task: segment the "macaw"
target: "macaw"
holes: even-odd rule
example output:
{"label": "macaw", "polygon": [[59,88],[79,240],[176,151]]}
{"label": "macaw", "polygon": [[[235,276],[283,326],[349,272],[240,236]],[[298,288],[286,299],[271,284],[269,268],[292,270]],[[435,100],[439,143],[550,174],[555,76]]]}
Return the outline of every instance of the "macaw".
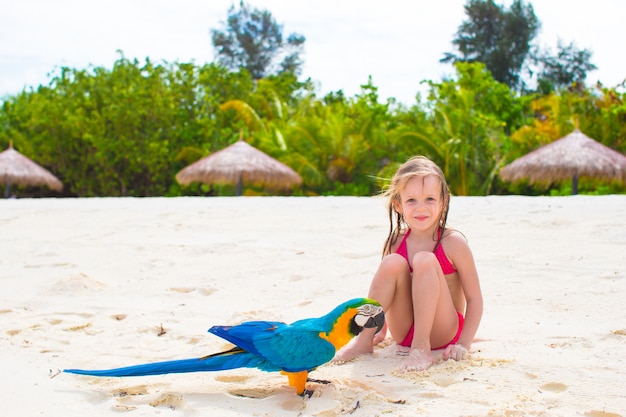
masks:
{"label": "macaw", "polygon": [[289,324],[273,321],[251,321],[232,326],[213,326],[208,331],[236,345],[232,349],[198,358],[157,362],[104,370],[64,369],[66,373],[104,377],[140,376],[207,371],[216,371],[247,367],[269,372],[280,372],[288,376],[289,385],[295,388],[298,395],[304,395],[309,372],[330,361],[338,350],[346,344],[364,328],[377,328],[377,332],[382,329],[384,322],[384,311],[377,301],[366,298],[355,298],[340,305],[324,316],[299,320]]}

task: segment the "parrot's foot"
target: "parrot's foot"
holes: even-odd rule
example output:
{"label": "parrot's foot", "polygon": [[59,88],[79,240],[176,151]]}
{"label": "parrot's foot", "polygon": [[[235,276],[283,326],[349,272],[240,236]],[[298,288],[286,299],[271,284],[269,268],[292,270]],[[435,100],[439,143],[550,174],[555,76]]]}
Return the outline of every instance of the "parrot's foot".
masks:
{"label": "parrot's foot", "polygon": [[[311,398],[315,391],[314,389],[305,389],[302,394],[299,394],[304,398]],[[331,381],[325,380],[315,379],[311,378],[307,378],[307,382],[309,382],[321,384],[331,384]]]}
{"label": "parrot's foot", "polygon": [[311,382],[323,384],[330,384],[331,382],[332,381],[316,379],[309,378],[308,377],[307,382]]}

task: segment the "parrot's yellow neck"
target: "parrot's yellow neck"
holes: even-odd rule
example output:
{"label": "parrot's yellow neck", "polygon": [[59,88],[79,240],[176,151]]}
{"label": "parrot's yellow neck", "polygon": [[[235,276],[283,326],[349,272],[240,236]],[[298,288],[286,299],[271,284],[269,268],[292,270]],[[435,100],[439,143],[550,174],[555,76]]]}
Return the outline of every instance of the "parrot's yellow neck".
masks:
{"label": "parrot's yellow neck", "polygon": [[358,312],[358,310],[354,308],[350,308],[337,319],[329,333],[323,332],[319,334],[320,338],[327,340],[338,350],[348,343],[355,335],[350,332],[350,322]]}

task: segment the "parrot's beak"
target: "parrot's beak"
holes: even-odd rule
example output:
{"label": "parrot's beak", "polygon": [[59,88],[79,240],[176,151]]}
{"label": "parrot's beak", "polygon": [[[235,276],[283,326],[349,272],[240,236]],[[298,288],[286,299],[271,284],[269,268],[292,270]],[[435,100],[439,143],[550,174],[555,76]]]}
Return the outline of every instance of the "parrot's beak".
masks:
{"label": "parrot's beak", "polygon": [[362,306],[359,313],[355,316],[354,320],[355,324],[361,328],[377,328],[377,333],[381,330],[383,326],[385,321],[384,316],[384,312],[382,307],[378,305],[377,306],[369,304],[368,305]]}
{"label": "parrot's beak", "polygon": [[379,313],[378,311],[374,316],[370,317],[364,325],[363,327],[366,328],[372,328],[376,327],[377,328],[376,333],[380,332],[383,327],[385,322],[384,313],[384,312],[381,306]]}

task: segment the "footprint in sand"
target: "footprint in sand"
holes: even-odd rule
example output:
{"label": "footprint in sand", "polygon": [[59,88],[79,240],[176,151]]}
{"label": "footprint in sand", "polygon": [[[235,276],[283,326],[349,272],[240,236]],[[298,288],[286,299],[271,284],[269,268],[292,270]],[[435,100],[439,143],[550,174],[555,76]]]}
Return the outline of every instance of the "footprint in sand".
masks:
{"label": "footprint in sand", "polygon": [[[89,322],[82,324],[62,329],[65,331],[75,332],[80,331],[85,331],[92,326],[92,322]],[[89,334],[96,334],[92,332],[90,332],[86,332]]]}
{"label": "footprint in sand", "polygon": [[210,287],[199,287],[201,288],[193,287],[171,287],[169,290],[173,292],[181,293],[185,294],[194,292],[198,292],[200,294],[205,296],[209,296],[216,292],[217,290],[216,288]]}
{"label": "footprint in sand", "polygon": [[615,413],[596,410],[592,410],[592,411],[585,412],[584,416],[587,417],[623,417],[622,414]]}
{"label": "footprint in sand", "polygon": [[71,295],[83,293],[96,292],[103,290],[106,286],[104,283],[100,282],[86,274],[81,272],[77,275],[71,276],[58,281],[50,288],[49,293],[56,294],[62,295],[63,294]]}
{"label": "footprint in sand", "polygon": [[550,382],[552,383],[548,383],[541,386],[541,389],[545,391],[549,391],[557,393],[563,392],[567,390],[568,386],[562,383],[554,382]]}
{"label": "footprint in sand", "polygon": [[135,386],[120,388],[113,390],[112,395],[115,397],[125,397],[131,395],[144,395],[148,394],[148,385],[138,385]]}
{"label": "footprint in sand", "polygon": [[[138,408],[135,404],[139,404],[134,398],[137,396],[151,395],[150,391],[154,391],[156,387],[153,385],[137,385],[113,389],[109,394],[116,399],[118,403],[113,406],[114,411],[131,411]],[[173,410],[182,407],[183,403],[183,395],[179,393],[164,392],[157,397],[151,400],[148,404],[153,407],[166,407]],[[156,389],[156,393],[160,391],[160,389]]]}
{"label": "footprint in sand", "polygon": [[183,405],[183,398],[182,394],[176,393],[163,393],[157,398],[149,403],[152,407],[167,407],[173,410],[179,408]]}
{"label": "footprint in sand", "polygon": [[172,287],[171,286],[170,291],[174,292],[183,293],[190,293],[194,291],[196,289],[193,287]]}
{"label": "footprint in sand", "polygon": [[215,380],[220,382],[239,385],[238,386],[227,390],[232,395],[248,398],[260,399],[268,397],[275,393],[278,390],[274,387],[259,387],[249,388],[243,387],[251,378],[250,376],[242,375],[216,375]]}
{"label": "footprint in sand", "polygon": [[214,380],[226,383],[238,383],[242,384],[249,380],[250,378],[249,376],[237,375],[216,375]]}
{"label": "footprint in sand", "polygon": [[247,398],[260,399],[266,398],[276,393],[278,391],[274,388],[267,388],[260,387],[256,388],[241,388],[229,389],[228,393],[235,396]]}

